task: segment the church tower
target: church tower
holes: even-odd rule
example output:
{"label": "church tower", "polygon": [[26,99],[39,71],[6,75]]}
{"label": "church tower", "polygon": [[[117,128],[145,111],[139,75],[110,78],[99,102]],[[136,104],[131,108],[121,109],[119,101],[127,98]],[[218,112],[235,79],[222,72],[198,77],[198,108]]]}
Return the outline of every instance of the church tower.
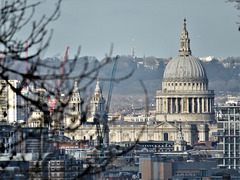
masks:
{"label": "church tower", "polygon": [[186,145],[187,145],[183,138],[182,134],[182,130],[180,122],[179,124],[177,137],[174,143],[174,151],[185,151],[186,149]]}
{"label": "church tower", "polygon": [[81,125],[80,124],[80,120],[82,112],[82,105],[83,100],[80,94],[78,87],[77,80],[75,80],[75,82],[72,95],[70,98],[69,103],[68,112],[66,113],[65,128],[70,127],[68,128],[73,128],[73,127]]}
{"label": "church tower", "polygon": [[97,79],[97,82],[96,87],[94,93],[94,95],[91,100],[90,107],[90,115],[88,119],[88,122],[93,122],[93,119],[96,118],[102,118],[105,112],[105,102],[106,102],[102,94],[102,90],[100,86],[99,79]]}
{"label": "church tower", "polygon": [[69,112],[72,113],[76,113],[81,114],[82,110],[81,104],[83,100],[81,97],[81,95],[80,95],[77,83],[77,80],[75,80],[75,82],[72,95],[70,100],[69,103]]}

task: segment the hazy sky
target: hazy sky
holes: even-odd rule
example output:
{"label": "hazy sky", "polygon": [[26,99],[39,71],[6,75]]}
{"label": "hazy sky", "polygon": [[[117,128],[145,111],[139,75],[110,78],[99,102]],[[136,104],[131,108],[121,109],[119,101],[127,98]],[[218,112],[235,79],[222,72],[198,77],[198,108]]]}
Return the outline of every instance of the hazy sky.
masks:
{"label": "hazy sky", "polygon": [[[49,48],[43,57],[53,57],[55,56],[62,57],[67,46],[70,45],[70,58],[74,56],[78,46],[82,46],[81,55],[95,56],[99,59],[103,58],[109,51],[112,42],[114,45],[113,55],[131,55],[132,39],[135,39],[135,49],[137,57],[147,56],[164,57],[177,56],[179,48],[179,41],[183,27],[183,19],[187,18],[187,28],[191,41],[191,46],[192,54],[197,57],[212,56],[218,57],[239,56],[240,48],[240,34],[236,22],[240,20],[238,17],[239,11],[234,7],[235,3],[228,3],[224,0],[63,0],[61,8],[61,16],[57,21],[52,23],[49,27],[54,29],[54,34]],[[47,0],[41,6],[41,10],[37,14],[50,13],[54,6],[53,0]]]}

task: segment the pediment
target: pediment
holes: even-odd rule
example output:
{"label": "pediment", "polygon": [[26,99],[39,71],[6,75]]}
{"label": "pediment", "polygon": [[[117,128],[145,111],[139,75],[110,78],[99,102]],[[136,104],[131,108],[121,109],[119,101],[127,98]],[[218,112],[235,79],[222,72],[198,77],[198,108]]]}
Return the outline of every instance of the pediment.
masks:
{"label": "pediment", "polygon": [[158,124],[156,128],[158,129],[162,128],[161,129],[163,128],[166,129],[174,129],[178,130],[178,127],[170,123],[166,122],[163,122],[159,124],[159,126]]}

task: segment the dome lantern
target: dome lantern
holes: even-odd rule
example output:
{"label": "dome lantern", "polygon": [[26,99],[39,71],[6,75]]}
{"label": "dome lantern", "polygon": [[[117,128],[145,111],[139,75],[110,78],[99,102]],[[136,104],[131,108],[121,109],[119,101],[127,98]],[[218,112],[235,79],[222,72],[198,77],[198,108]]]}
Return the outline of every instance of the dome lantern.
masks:
{"label": "dome lantern", "polygon": [[208,83],[208,80],[207,75],[205,69],[201,61],[197,58],[192,55],[190,48],[190,40],[188,36],[188,32],[186,28],[186,19],[184,19],[184,27],[181,36],[180,40],[180,44],[179,55],[173,58],[167,65],[165,69],[163,78],[162,82],[191,82]]}
{"label": "dome lantern", "polygon": [[190,40],[188,36],[188,32],[186,28],[186,20],[184,17],[184,26],[180,40],[180,44],[179,55],[191,55],[190,44]]}

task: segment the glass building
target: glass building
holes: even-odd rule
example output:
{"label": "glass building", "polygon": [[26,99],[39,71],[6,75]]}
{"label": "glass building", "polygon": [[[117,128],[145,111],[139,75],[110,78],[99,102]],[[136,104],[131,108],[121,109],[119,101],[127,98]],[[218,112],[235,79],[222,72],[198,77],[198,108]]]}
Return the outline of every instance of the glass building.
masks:
{"label": "glass building", "polygon": [[219,153],[216,158],[218,159],[218,166],[221,168],[236,169],[240,169],[240,131],[240,116],[239,118],[240,112],[240,107],[239,105],[237,106],[224,106],[218,107],[217,113],[218,131],[218,147]]}

